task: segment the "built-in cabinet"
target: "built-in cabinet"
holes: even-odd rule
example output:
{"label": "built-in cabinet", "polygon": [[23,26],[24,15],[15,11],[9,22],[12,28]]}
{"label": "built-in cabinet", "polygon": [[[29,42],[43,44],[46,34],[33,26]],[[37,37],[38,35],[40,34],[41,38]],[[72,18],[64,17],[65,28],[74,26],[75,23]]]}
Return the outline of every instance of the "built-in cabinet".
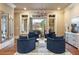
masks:
{"label": "built-in cabinet", "polygon": [[14,37],[14,20],[12,16],[10,16],[9,21],[9,39],[13,39]]}
{"label": "built-in cabinet", "polygon": [[[71,17],[71,21],[70,24],[66,30],[69,30],[65,32],[65,36],[66,42],[74,46],[79,49],[79,17],[73,17],[72,19]],[[69,31],[69,32],[68,33],[68,31]]]}
{"label": "built-in cabinet", "polygon": [[74,46],[79,49],[79,33],[66,32],[65,34],[65,38],[66,42]]}
{"label": "built-in cabinet", "polygon": [[5,13],[1,13],[0,16],[1,17],[0,20],[0,26],[1,28],[0,29],[1,33],[0,31],[1,36],[0,37],[0,41],[1,43],[9,39],[9,27],[8,29],[9,25],[9,22],[8,24],[9,20],[9,15]]}
{"label": "built-in cabinet", "polygon": [[55,15],[49,15],[49,27],[52,32],[56,32],[55,31],[54,29],[56,28],[54,28],[55,26]]}
{"label": "built-in cabinet", "polygon": [[19,15],[21,16],[20,21],[20,34],[27,33],[27,25],[28,15],[22,14],[23,15]]}
{"label": "built-in cabinet", "polygon": [[11,16],[7,13],[0,13],[0,47],[1,45],[0,49],[4,48],[8,46],[12,46],[14,43],[14,24],[13,17]]}

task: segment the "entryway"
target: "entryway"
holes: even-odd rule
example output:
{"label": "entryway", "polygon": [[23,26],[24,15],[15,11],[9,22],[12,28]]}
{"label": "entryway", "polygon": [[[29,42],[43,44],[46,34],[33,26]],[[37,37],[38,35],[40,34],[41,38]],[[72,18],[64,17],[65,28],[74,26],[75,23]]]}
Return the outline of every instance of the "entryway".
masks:
{"label": "entryway", "polygon": [[37,31],[39,34],[40,39],[42,37],[44,37],[45,29],[46,20],[42,18],[35,18],[31,19],[32,23],[31,21],[32,24],[30,24],[31,28],[30,26],[31,31]]}

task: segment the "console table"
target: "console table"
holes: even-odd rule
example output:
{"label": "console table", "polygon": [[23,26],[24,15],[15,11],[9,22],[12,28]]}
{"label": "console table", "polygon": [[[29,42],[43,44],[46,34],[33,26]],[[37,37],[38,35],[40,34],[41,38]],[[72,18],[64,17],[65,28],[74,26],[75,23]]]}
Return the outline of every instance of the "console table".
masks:
{"label": "console table", "polygon": [[65,38],[66,42],[70,44],[79,49],[79,33],[66,32],[65,33]]}

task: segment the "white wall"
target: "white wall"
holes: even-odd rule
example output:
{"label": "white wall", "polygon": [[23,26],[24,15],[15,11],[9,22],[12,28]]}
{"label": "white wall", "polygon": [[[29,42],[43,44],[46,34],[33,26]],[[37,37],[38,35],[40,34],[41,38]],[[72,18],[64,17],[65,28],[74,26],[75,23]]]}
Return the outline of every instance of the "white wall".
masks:
{"label": "white wall", "polygon": [[[47,13],[48,11],[47,20],[46,18],[47,24],[48,25],[46,25],[49,30],[49,20],[48,15],[51,14],[55,14],[56,15],[55,20],[55,31],[57,35],[57,36],[61,36],[64,35],[64,14],[63,10],[57,11],[59,10],[48,10]],[[32,13],[36,11],[33,10],[29,10],[31,11],[24,11],[26,12],[21,11],[23,12],[19,11],[17,12],[21,14],[19,15],[24,14],[28,14],[29,16],[29,17],[33,14],[35,13]],[[28,21],[27,24],[28,22],[27,27],[27,32],[29,32],[30,27],[28,26],[30,26],[29,22],[29,18],[28,17]],[[15,15],[15,17],[16,17],[16,16]],[[18,24],[18,23],[17,22],[17,24]],[[20,24],[20,26],[21,26],[21,25]],[[21,29],[21,28],[20,27],[20,29]]]}
{"label": "white wall", "polygon": [[[79,16],[79,4],[75,3],[77,4],[74,3],[72,4],[66,8],[64,10],[64,18],[65,26],[64,24],[65,28],[69,27],[69,31],[71,31],[71,24],[70,26],[71,22],[71,19],[75,17]],[[68,30],[67,29],[67,31],[68,31]]]}

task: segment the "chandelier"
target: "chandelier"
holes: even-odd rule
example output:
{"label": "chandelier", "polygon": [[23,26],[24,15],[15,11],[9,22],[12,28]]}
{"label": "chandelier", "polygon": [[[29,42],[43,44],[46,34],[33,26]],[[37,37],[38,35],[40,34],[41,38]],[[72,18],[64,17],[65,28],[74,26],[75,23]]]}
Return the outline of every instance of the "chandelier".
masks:
{"label": "chandelier", "polygon": [[32,16],[33,17],[37,17],[35,18],[40,17],[46,17],[47,15],[47,11],[42,9],[38,10],[36,10]]}
{"label": "chandelier", "polygon": [[46,10],[38,10],[37,13],[42,16],[46,16],[47,15]]}

